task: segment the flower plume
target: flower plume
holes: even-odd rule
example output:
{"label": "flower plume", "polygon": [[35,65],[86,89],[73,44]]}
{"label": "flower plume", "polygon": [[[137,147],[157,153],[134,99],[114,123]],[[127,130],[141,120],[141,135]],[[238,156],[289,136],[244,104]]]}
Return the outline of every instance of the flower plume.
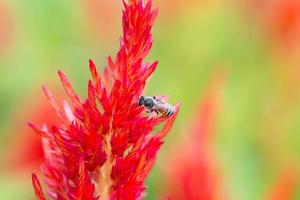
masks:
{"label": "flower plume", "polygon": [[299,170],[297,167],[296,169],[294,165],[289,164],[288,166],[281,169],[279,174],[277,178],[275,179],[274,183],[272,183],[270,188],[267,194],[266,200],[290,200],[294,199],[295,193],[296,195],[297,188],[300,184],[299,177]]}
{"label": "flower plume", "polygon": [[223,85],[226,80],[226,74],[223,71],[215,73],[205,94],[198,107],[194,121],[191,126],[189,131],[186,131],[184,135],[186,137],[176,146],[171,149],[181,149],[181,151],[173,151],[168,153],[169,162],[163,166],[165,175],[167,176],[166,188],[172,199],[189,200],[206,200],[227,199],[226,195],[222,194],[221,181],[218,162],[212,146],[213,139],[215,134],[215,126],[220,105]]}
{"label": "flower plume", "polygon": [[[120,40],[120,48],[115,59],[108,57],[108,63],[103,72],[103,76],[100,75],[94,62],[90,59],[89,64],[92,78],[88,83],[88,94],[86,99],[82,99],[73,90],[70,82],[61,70],[58,73],[64,89],[71,103],[64,102],[62,106],[57,103],[54,96],[47,87],[43,87],[44,92],[60,121],[59,125],[45,125],[41,127],[30,123],[31,128],[41,136],[44,150],[44,161],[42,167],[48,194],[54,199],[65,200],[85,200],[112,199],[124,200],[141,199],[145,190],[144,181],[153,166],[157,152],[163,142],[163,138],[169,131],[176,117],[179,106],[175,106],[175,112],[171,117],[156,115],[146,116],[142,107],[137,104],[137,98],[141,95],[147,80],[154,71],[158,62],[143,63],[144,59],[148,54],[152,45],[152,37],[151,30],[158,11],[152,9],[151,0],[145,2],[141,0],[131,0],[127,2],[124,1],[123,20],[123,34]],[[37,177],[33,174],[33,183],[38,199],[45,199]],[[156,126],[165,122],[163,128],[156,133],[151,134]]]}

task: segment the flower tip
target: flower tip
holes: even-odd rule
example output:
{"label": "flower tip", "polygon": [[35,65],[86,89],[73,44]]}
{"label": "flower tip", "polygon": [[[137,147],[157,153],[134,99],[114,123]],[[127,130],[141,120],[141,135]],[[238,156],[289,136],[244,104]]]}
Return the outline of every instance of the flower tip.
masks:
{"label": "flower tip", "polygon": [[68,78],[67,77],[62,70],[58,70],[57,72],[59,76],[62,83],[65,84],[69,84]]}
{"label": "flower tip", "polygon": [[89,59],[89,65],[90,71],[94,71],[96,69],[96,65],[94,61],[91,59]]}
{"label": "flower tip", "polygon": [[62,70],[58,70],[57,72],[61,79],[65,79],[66,77]]}
{"label": "flower tip", "polygon": [[89,59],[89,68],[91,73],[94,80],[99,80],[100,79],[97,69],[95,62],[91,59]]}
{"label": "flower tip", "polygon": [[90,68],[91,66],[95,66],[95,62],[91,59],[89,59],[89,64]]}
{"label": "flower tip", "polygon": [[33,123],[29,122],[27,122],[27,125],[31,128],[33,128],[35,125]]}
{"label": "flower tip", "polygon": [[34,124],[30,122],[27,122],[28,125],[32,130],[41,135],[43,135],[40,129]]}
{"label": "flower tip", "polygon": [[47,86],[43,85],[42,86],[42,90],[44,91],[48,89]]}
{"label": "flower tip", "polygon": [[42,88],[43,91],[47,98],[50,99],[50,98],[52,95],[52,94],[48,88],[48,87],[43,85]]}
{"label": "flower tip", "polygon": [[181,105],[181,103],[177,103],[174,107],[175,113],[178,113],[180,109]]}
{"label": "flower tip", "polygon": [[32,129],[37,132],[40,132],[38,130],[40,129],[34,124],[30,122],[27,122],[28,126]]}
{"label": "flower tip", "polygon": [[45,130],[41,128],[30,122],[27,123],[30,128],[41,136],[43,137],[47,135],[46,134]]}
{"label": "flower tip", "polygon": [[160,7],[158,6],[157,5],[153,11],[152,10],[152,15],[153,21],[156,19],[159,13]]}
{"label": "flower tip", "polygon": [[35,173],[32,173],[32,182],[36,182],[36,179],[38,182],[38,179]]}

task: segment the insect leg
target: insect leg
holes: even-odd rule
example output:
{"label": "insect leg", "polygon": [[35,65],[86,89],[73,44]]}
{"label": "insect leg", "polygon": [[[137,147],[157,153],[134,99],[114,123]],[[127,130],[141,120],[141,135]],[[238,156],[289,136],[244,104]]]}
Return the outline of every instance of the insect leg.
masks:
{"label": "insect leg", "polygon": [[159,114],[159,112],[155,109],[151,109],[151,112],[156,112],[154,113]]}

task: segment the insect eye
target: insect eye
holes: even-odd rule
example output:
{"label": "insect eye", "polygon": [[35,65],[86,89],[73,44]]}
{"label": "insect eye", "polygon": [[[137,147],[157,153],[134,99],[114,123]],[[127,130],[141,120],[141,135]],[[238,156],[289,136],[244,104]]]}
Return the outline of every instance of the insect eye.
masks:
{"label": "insect eye", "polygon": [[145,98],[146,97],[142,96],[139,98],[139,103],[138,101],[139,106],[142,106],[144,102]]}
{"label": "insect eye", "polygon": [[152,99],[146,99],[144,102],[144,106],[147,107],[151,108],[152,107],[154,106],[154,103]]}

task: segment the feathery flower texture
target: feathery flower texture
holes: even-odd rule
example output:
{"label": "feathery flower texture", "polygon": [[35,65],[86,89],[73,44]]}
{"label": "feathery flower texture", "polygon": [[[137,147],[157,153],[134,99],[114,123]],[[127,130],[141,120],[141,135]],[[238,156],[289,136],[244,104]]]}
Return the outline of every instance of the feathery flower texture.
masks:
{"label": "feathery flower texture", "polygon": [[[179,106],[175,106],[175,113],[170,117],[155,115],[147,116],[142,108],[137,103],[137,98],[142,94],[146,81],[154,71],[159,62],[143,63],[152,45],[151,29],[158,12],[152,9],[151,0],[144,4],[144,0],[129,0],[128,4],[124,1],[123,22],[123,35],[120,40],[120,48],[115,60],[109,57],[107,66],[103,72],[103,80],[99,75],[94,62],[90,60],[89,65],[92,77],[88,84],[88,97],[83,101],[73,90],[66,76],[59,70],[59,75],[63,86],[72,103],[72,107],[65,101],[61,108],[50,91],[46,87],[42,88],[51,105],[55,110],[60,121],[58,125],[45,125],[41,127],[29,124],[42,138],[44,153],[44,161],[42,167],[42,171],[45,177],[48,195],[57,200],[95,200],[99,199],[124,200],[142,199],[145,193],[145,187],[144,182],[154,163],[157,152],[163,142],[163,138],[169,131],[176,117]],[[44,200],[45,196],[37,176],[33,173],[32,180],[36,195],[39,200]],[[164,122],[164,126],[156,133],[152,133],[155,127]]]}

